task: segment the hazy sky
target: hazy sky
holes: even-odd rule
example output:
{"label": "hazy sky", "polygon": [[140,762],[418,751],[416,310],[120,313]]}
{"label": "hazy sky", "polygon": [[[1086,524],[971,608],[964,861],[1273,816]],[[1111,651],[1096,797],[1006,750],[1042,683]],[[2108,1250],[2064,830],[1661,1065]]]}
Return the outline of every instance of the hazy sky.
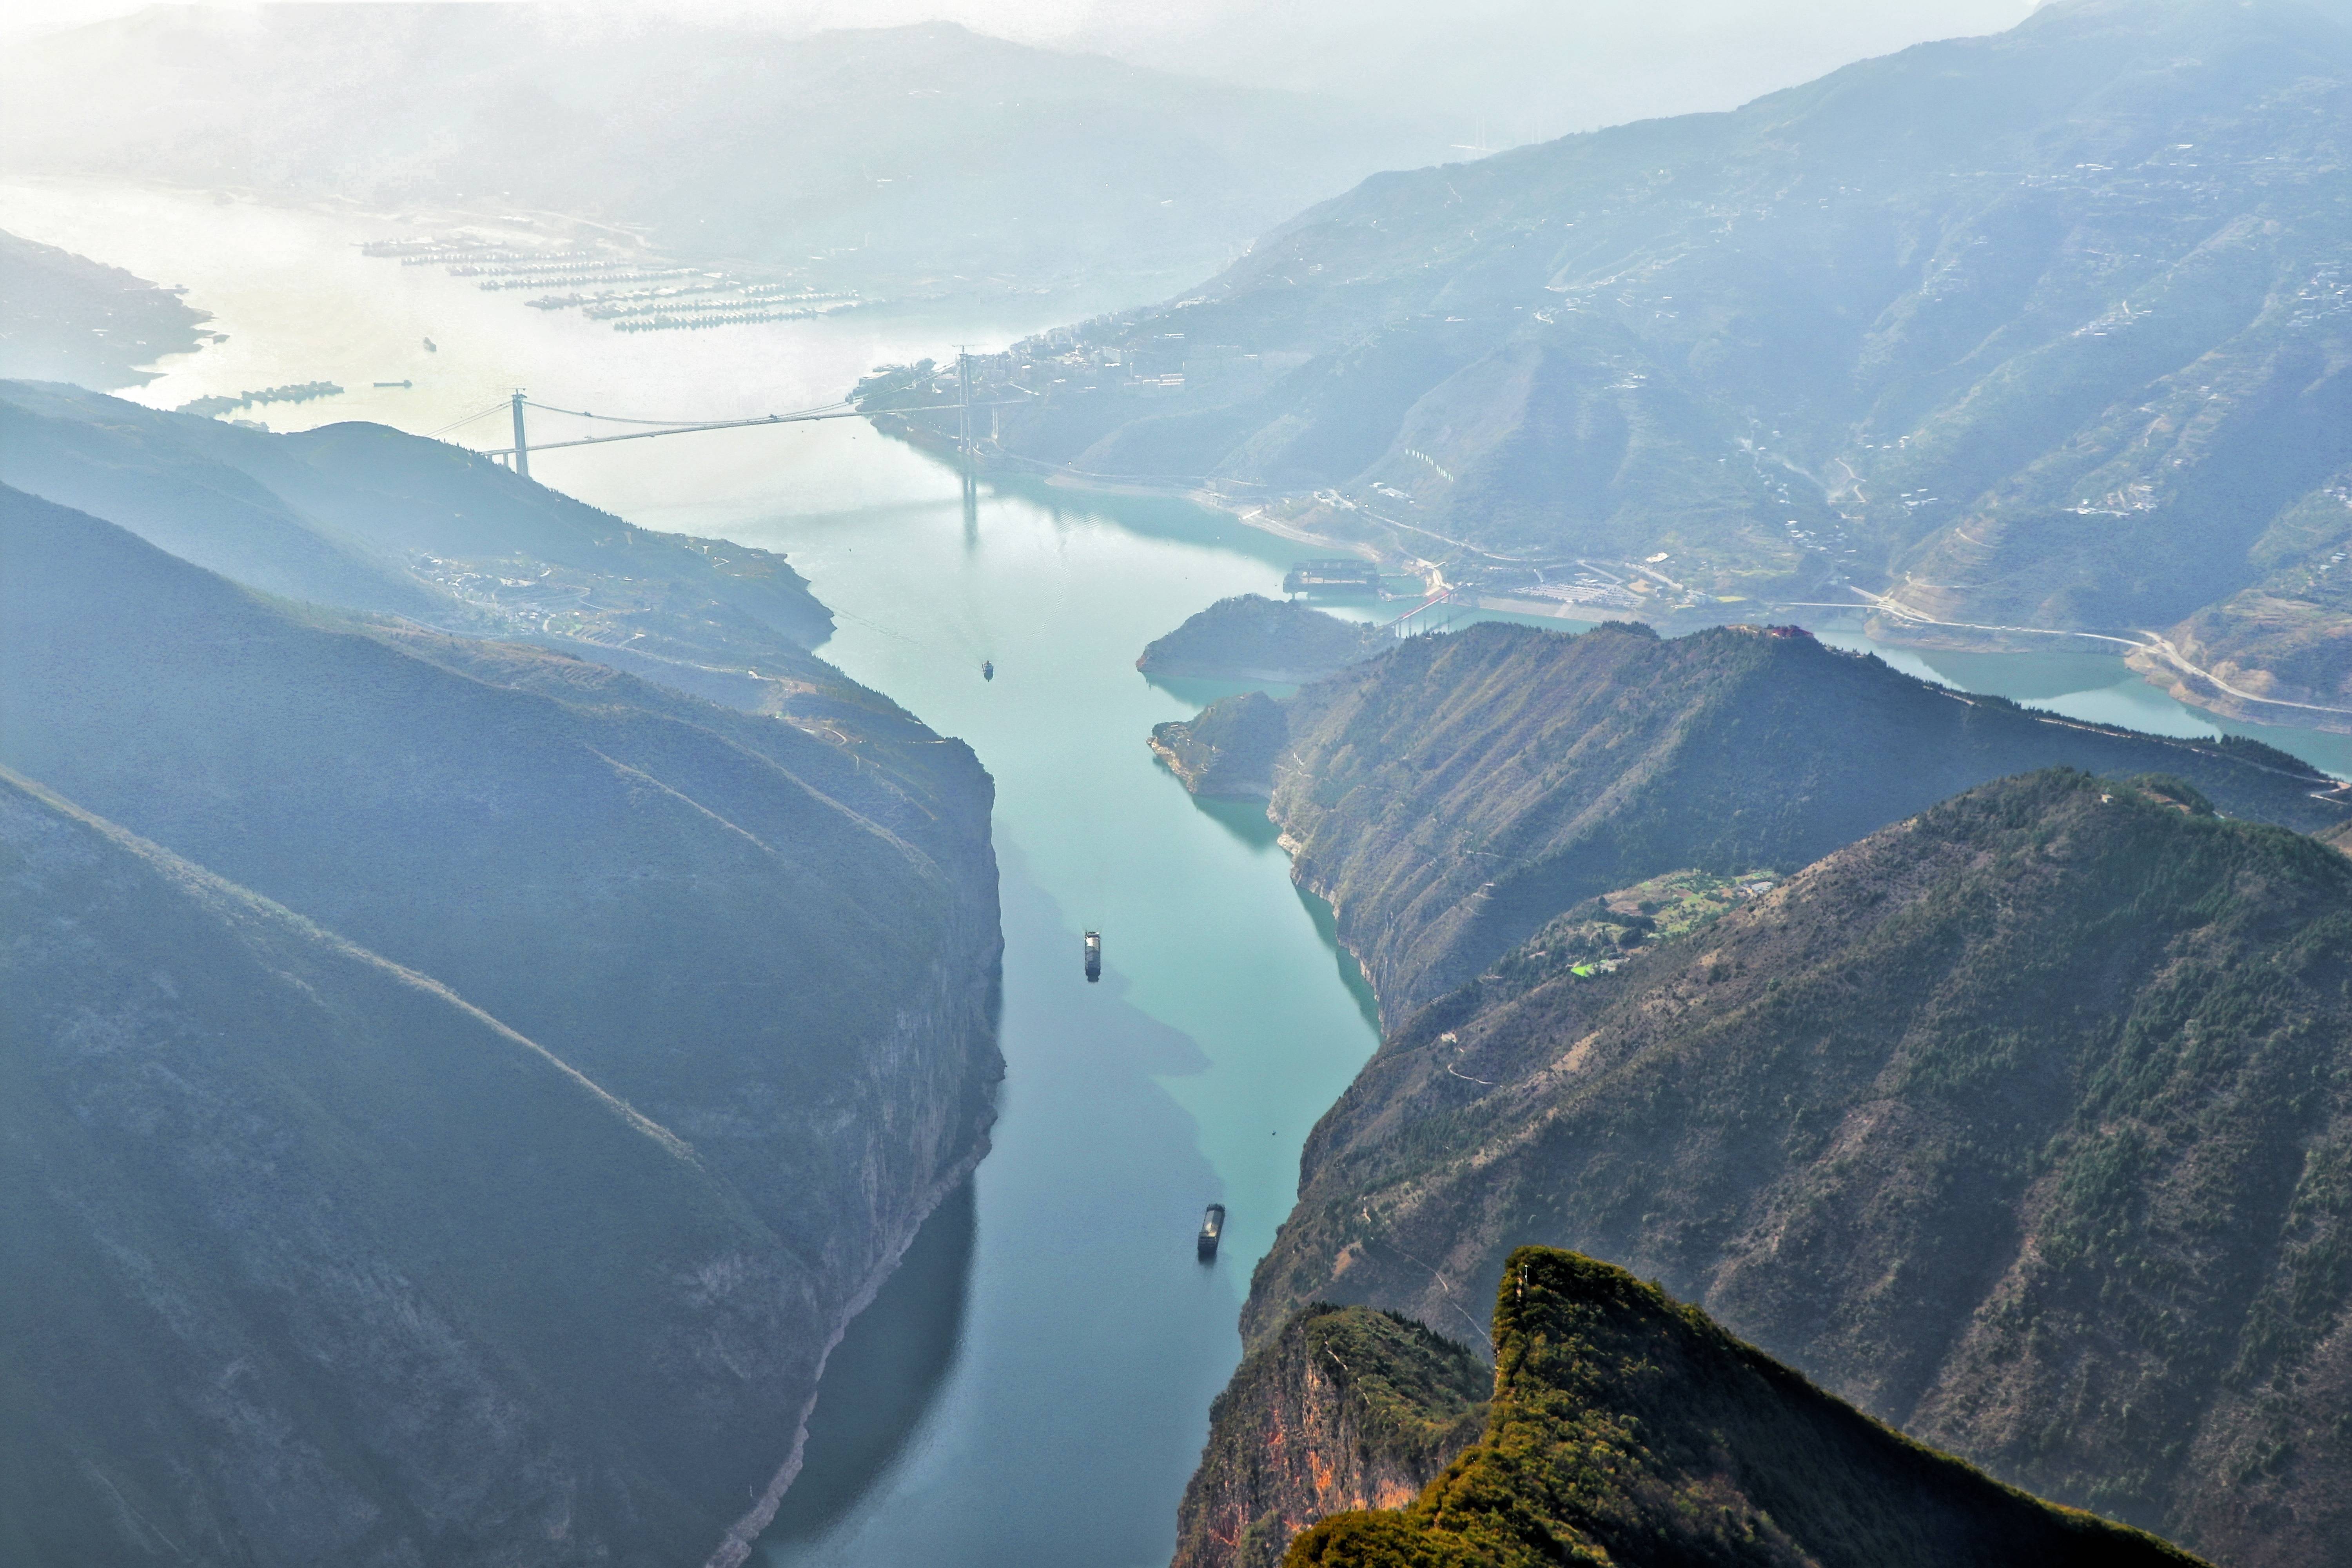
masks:
{"label": "hazy sky", "polygon": [[[2001,30],[2030,13],[2033,0],[603,0],[579,8],[635,16],[755,25],[790,31],[950,19],[983,32],[1051,47],[1091,49],[1145,65],[1247,82],[1390,101],[1456,123],[1465,142],[1503,145],[1643,116],[1730,107],[1761,92],[1807,79],[1838,65],[1931,38]],[[138,10],[135,0],[12,0],[0,9],[0,34],[49,31]]]}

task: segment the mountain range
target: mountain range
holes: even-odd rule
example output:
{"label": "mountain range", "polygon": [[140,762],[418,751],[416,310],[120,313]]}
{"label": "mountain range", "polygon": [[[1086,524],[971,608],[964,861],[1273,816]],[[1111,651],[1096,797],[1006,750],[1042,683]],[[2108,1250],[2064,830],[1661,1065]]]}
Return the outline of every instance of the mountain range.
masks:
{"label": "mountain range", "polygon": [[[1390,1309],[1462,1334],[1525,1244],[1574,1248],[1635,1270],[1876,1417],[2042,1496],[2158,1530],[2222,1564],[2342,1564],[2352,1531],[2352,1443],[2344,1428],[2347,1196],[2345,1042],[2352,1037],[2352,859],[2303,834],[2217,816],[2199,791],[2173,778],[2126,783],[2057,768],[1982,784],[1835,851],[1791,877],[1588,905],[1619,956],[1602,960],[1561,922],[1403,1021],[1308,1140],[1299,1203],[1254,1278],[1244,1334],[1271,1343],[1293,1313],[1320,1300]],[[1713,905],[1701,919],[1668,919],[1675,902]]]}
{"label": "mountain range", "polygon": [[[39,1561],[597,1563],[740,1562],[790,1478],[823,1359],[932,1208],[985,1152],[992,1109],[998,933],[989,779],[972,756],[797,648],[784,707],[721,706],[545,647],[473,639],[402,617],[262,595],[87,513],[0,487],[0,763],[12,771],[11,929],[41,936],[10,950],[13,1156],[36,1163],[0,1234],[14,1278],[45,1281],[13,1300],[5,1359],[15,1538]],[[118,447],[97,419],[80,468],[196,542],[311,541],[287,569],[328,589],[394,584],[444,608],[462,601],[387,566],[361,532],[373,514],[565,551],[625,550],[720,602],[813,605],[778,561],[737,575],[667,536],[643,535],[464,459],[419,478],[412,438],[348,426],[322,445],[242,451],[278,489],[163,441]]]}
{"label": "mountain range", "polygon": [[1721,112],[1637,122],[1458,163],[1380,175],[1266,233],[1247,256],[1166,306],[1102,319],[1024,345],[986,369],[1024,389],[988,456],[1002,466],[1199,486],[1280,523],[1433,563],[1469,589],[1621,605],[1670,627],[1757,617],[1763,605],[1848,609],[1884,636],[1994,646],[2062,628],[2121,639],[2153,676],[2194,700],[2244,716],[2352,729],[2352,378],[2351,237],[2352,20],[2338,4],[2281,0],[2062,0],[1999,36],[1922,45]]}
{"label": "mountain range", "polygon": [[14,46],[0,70],[0,164],[13,171],[131,177],[307,199],[327,196],[391,214],[541,214],[643,239],[667,254],[795,271],[819,281],[947,293],[1049,291],[1142,299],[1226,262],[1264,228],[1377,169],[1435,156],[1446,139],[1392,110],[1178,76],[987,37],[946,22],[803,35],[518,5],[162,7]]}
{"label": "mountain range", "polygon": [[1927,684],[1798,633],[1728,626],[1664,639],[1639,625],[1608,625],[1579,637],[1493,623],[1408,641],[1286,699],[1279,736],[1255,744],[1275,779],[1270,812],[1293,850],[1295,877],[1333,901],[1339,936],[1364,964],[1390,1025],[1467,980],[1580,900],[1685,867],[1725,876],[1761,867],[1789,871],[1978,783],[2059,763],[2106,774],[2169,773],[2187,781],[2229,815],[2312,831],[2339,826],[2352,812],[2333,782],[2296,759],[2253,742],[2177,740],[2090,724]]}

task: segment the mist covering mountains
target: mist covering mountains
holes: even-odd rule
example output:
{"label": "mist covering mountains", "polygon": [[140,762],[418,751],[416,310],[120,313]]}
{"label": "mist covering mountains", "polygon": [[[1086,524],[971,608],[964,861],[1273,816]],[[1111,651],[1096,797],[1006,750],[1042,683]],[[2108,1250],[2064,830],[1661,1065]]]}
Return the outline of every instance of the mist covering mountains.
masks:
{"label": "mist covering mountains", "polygon": [[1444,563],[1454,580],[1499,592],[1567,583],[1598,562],[1643,615],[1675,626],[1752,616],[1776,604],[1879,605],[1888,634],[1981,644],[2011,626],[2168,637],[2210,678],[2144,656],[2188,697],[2240,715],[2352,725],[2352,624],[2340,594],[2352,524],[2352,395],[2343,371],[2352,306],[2345,137],[2352,129],[2352,29],[2337,6],[2093,0],[2049,8],[2000,36],[1923,45],[1721,113],[1641,122],[1444,167],[1381,175],[1272,231],[1247,258],[1169,306],[1087,325],[1071,342],[1027,349],[1066,382],[1005,419],[1004,464],[1223,487],[1291,525]]}
{"label": "mist covering mountains", "polygon": [[1074,290],[1146,299],[1227,262],[1265,228],[1376,170],[1437,157],[1445,140],[1411,111],[1166,75],[1094,57],[1024,47],[945,23],[787,37],[761,31],[593,19],[523,5],[290,5],[241,11],[164,6],[13,47],[0,74],[0,169],[99,174],[347,201],[373,210],[548,215],[592,224],[676,256],[739,262],[869,289],[941,293]]}

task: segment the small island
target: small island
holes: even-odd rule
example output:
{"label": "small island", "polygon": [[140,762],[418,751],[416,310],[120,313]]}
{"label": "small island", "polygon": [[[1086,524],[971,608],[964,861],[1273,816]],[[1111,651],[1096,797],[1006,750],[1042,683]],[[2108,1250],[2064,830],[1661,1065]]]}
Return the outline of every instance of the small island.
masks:
{"label": "small island", "polygon": [[1384,629],[1369,623],[1349,621],[1297,602],[1277,601],[1253,595],[1223,599],[1148,646],[1137,662],[1138,670],[1161,676],[1307,684],[1378,654],[1391,642]]}

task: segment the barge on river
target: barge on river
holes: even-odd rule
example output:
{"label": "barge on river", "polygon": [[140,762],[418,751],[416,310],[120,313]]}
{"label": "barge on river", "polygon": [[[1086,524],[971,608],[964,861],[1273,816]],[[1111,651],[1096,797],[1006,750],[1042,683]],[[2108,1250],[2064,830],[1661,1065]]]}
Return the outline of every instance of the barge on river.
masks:
{"label": "barge on river", "polygon": [[1221,1204],[1211,1204],[1207,1207],[1198,1237],[1196,1247],[1198,1258],[1203,1262],[1213,1262],[1216,1257],[1226,1215],[1225,1206]]}

